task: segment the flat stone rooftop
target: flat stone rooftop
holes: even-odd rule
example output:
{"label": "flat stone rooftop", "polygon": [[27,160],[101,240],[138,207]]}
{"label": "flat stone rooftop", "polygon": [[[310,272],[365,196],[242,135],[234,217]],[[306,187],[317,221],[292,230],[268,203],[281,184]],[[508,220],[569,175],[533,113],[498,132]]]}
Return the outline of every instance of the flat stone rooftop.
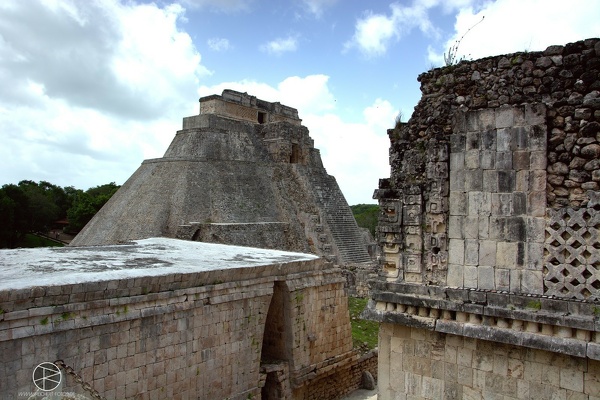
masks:
{"label": "flat stone rooftop", "polygon": [[122,279],[202,272],[231,269],[247,268],[314,260],[319,258],[315,255],[274,250],[198,242],[164,238],[151,238],[131,242],[127,244],[98,246],[0,250],[0,291],[42,286],[50,286]]}

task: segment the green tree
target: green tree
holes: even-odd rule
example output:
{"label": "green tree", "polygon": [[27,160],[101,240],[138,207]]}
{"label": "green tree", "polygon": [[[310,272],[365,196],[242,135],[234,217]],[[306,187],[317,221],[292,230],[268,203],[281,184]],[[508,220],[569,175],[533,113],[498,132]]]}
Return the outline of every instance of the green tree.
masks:
{"label": "green tree", "polygon": [[358,204],[350,207],[352,211],[356,221],[359,227],[366,228],[370,231],[374,238],[376,235],[376,228],[378,224],[379,206],[376,204]]}
{"label": "green tree", "polygon": [[26,194],[19,186],[12,184],[7,184],[0,187],[0,247],[7,248],[12,248],[16,247],[25,234],[29,229],[29,220],[28,216],[29,202]]}
{"label": "green tree", "polygon": [[69,229],[76,232],[81,230],[102,207],[120,187],[113,182],[111,183],[94,187],[89,189],[85,192],[80,190],[76,191],[72,204],[67,213],[69,224]]}
{"label": "green tree", "polygon": [[29,227],[28,231],[48,231],[54,221],[60,218],[60,209],[56,202],[55,195],[61,191],[56,186],[44,181],[38,183],[28,180],[20,181],[18,185],[23,191],[28,199],[27,210]]}

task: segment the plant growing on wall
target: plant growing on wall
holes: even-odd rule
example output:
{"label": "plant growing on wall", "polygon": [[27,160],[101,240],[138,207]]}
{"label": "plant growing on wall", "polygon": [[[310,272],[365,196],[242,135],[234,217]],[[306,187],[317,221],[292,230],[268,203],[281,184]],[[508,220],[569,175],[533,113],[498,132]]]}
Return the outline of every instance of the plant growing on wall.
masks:
{"label": "plant growing on wall", "polygon": [[484,20],[485,16],[482,16],[482,19],[469,28],[461,37],[459,40],[455,41],[454,45],[449,48],[447,53],[444,53],[444,60],[446,66],[451,66],[456,64],[464,60],[464,56],[457,58],[458,49],[464,37],[476,26]]}

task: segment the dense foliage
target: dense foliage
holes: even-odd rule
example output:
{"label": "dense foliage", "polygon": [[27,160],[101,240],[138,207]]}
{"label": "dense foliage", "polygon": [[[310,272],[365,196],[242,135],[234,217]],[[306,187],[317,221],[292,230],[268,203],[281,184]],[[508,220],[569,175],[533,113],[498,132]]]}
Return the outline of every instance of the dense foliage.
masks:
{"label": "dense foliage", "polygon": [[63,188],[45,181],[35,182],[25,179],[17,184],[5,184],[0,189],[0,248],[12,248],[23,246],[26,241],[26,234],[33,232],[47,232],[56,227],[57,220],[68,220],[68,225],[65,229],[75,232],[81,229],[116,191],[120,187],[114,183],[107,184],[91,188],[85,191],[71,187]]}
{"label": "dense foliage", "polygon": [[366,228],[370,231],[374,238],[375,237],[376,229],[378,222],[379,206],[376,204],[360,204],[356,205],[350,206],[356,221],[359,227]]}

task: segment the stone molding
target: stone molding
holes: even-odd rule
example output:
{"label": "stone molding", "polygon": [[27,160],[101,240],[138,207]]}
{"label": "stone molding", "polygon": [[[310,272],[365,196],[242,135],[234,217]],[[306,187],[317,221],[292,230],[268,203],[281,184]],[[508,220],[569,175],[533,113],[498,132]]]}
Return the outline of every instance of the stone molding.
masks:
{"label": "stone molding", "polygon": [[377,283],[374,287],[373,300],[362,316],[376,321],[394,323],[434,331],[551,351],[574,356],[600,360],[600,321],[598,317],[600,310],[594,302],[566,300],[544,296],[522,295],[514,293],[443,287],[429,287],[405,284]]}

